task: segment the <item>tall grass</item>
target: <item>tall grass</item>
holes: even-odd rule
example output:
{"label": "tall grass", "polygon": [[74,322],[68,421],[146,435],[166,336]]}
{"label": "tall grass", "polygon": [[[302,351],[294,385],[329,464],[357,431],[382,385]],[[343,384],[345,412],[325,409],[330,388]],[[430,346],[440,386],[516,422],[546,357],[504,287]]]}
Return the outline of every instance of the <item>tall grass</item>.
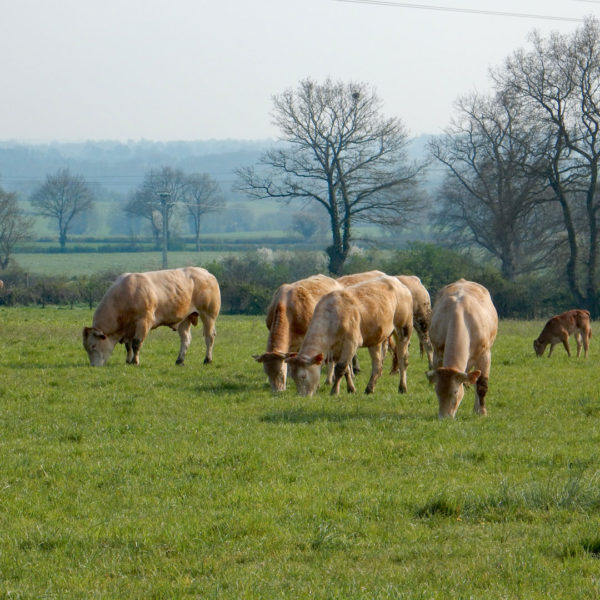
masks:
{"label": "tall grass", "polygon": [[125,366],[123,348],[118,346],[106,368],[90,368],[80,340],[81,327],[91,322],[92,311],[81,309],[0,308],[0,596],[20,598],[524,598],[596,598],[599,594],[600,527],[599,446],[600,385],[595,337],[587,360],[570,358],[558,347],[551,359],[535,357],[531,345],[543,323],[502,321],[494,352],[486,419],[472,415],[473,391],[468,391],[455,421],[438,422],[434,393],[425,380],[426,365],[412,344],[407,396],[397,394],[397,379],[385,373],[372,396],[362,394],[369,373],[358,374],[357,395],[332,398],[324,387],[314,398],[297,398],[294,389],[272,396],[260,367],[250,356],[264,349],[267,332],[261,317],[219,317],[213,365],[202,365],[203,341],[197,329],[184,367],[175,366],[179,337],[165,328],[151,333],[142,349],[140,367]]}

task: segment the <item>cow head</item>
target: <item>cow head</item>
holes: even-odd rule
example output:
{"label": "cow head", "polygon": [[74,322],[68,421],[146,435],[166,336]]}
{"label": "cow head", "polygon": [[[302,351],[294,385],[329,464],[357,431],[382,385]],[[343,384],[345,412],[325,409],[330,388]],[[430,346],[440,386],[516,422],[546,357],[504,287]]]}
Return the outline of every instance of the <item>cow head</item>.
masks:
{"label": "cow head", "polygon": [[281,352],[267,352],[261,355],[253,355],[253,358],[258,362],[263,364],[263,368],[269,380],[272,392],[285,391],[286,387],[287,365],[284,361],[286,354]]}
{"label": "cow head", "polygon": [[88,354],[91,366],[103,366],[109,358],[112,353],[116,342],[107,337],[101,330],[91,327],[84,327],[82,334],[83,341],[83,345]]}
{"label": "cow head", "polygon": [[298,394],[302,396],[312,396],[318,387],[320,380],[321,365],[323,361],[323,354],[319,354],[311,357],[295,353],[289,353],[284,361],[289,365],[290,374],[296,385]]}
{"label": "cow head", "polygon": [[535,352],[538,357],[540,357],[543,355],[546,348],[547,344],[540,342],[538,338],[533,341],[533,347]]}
{"label": "cow head", "polygon": [[426,372],[429,382],[435,384],[435,390],[438,398],[439,406],[438,419],[448,417],[454,418],[457,410],[464,396],[464,384],[474,384],[481,374],[481,371],[477,370],[466,373],[450,367],[442,367]]}

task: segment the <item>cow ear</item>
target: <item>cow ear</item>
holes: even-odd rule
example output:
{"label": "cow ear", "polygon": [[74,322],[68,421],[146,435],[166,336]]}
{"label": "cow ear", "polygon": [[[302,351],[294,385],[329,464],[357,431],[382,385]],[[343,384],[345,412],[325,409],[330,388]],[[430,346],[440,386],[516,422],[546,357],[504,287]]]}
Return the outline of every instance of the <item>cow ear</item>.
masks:
{"label": "cow ear", "polygon": [[435,380],[436,371],[435,370],[431,370],[426,372],[426,376],[430,384],[433,384]]}
{"label": "cow ear", "polygon": [[471,371],[468,375],[468,380],[470,384],[475,384],[481,374],[481,370],[474,370],[476,371]]}
{"label": "cow ear", "polygon": [[261,362],[263,362],[264,357],[264,353],[263,355],[252,355],[255,360],[260,363]]}
{"label": "cow ear", "polygon": [[480,376],[481,372],[482,371],[476,370],[468,373],[464,372],[455,374],[460,383],[467,384],[474,384]]}
{"label": "cow ear", "polygon": [[100,330],[96,328],[93,328],[92,331],[93,335],[99,339],[104,340],[108,337]]}
{"label": "cow ear", "polygon": [[291,353],[287,353],[285,356],[284,361],[287,362],[293,361],[298,355],[298,353],[297,352],[293,352]]}
{"label": "cow ear", "polygon": [[317,354],[319,355],[314,356],[311,360],[311,364],[315,364],[318,365],[322,364],[324,357],[322,353]]}

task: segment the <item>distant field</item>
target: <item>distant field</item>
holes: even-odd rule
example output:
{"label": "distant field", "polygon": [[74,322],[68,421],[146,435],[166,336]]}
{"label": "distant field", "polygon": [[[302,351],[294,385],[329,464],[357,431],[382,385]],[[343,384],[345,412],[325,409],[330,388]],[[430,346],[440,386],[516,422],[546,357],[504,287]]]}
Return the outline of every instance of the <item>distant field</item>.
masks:
{"label": "distant field", "polygon": [[[73,276],[97,273],[108,271],[128,272],[135,272],[160,269],[162,265],[162,254],[158,252],[141,252],[137,253],[87,253],[49,254],[45,253],[33,254],[16,254],[14,257],[18,265],[27,272],[55,276],[60,275]],[[202,266],[229,253],[223,252],[168,252],[168,266],[173,268],[185,266]]]}
{"label": "distant field", "polygon": [[81,344],[81,326],[91,323],[92,311],[78,308],[0,308],[0,411],[2,460],[0,464],[0,598],[76,598],[266,600],[449,600],[583,600],[600,598],[600,379],[600,342],[593,337],[588,359],[568,358],[561,347],[550,358],[535,358],[531,344],[542,323],[502,321],[493,353],[487,419],[472,415],[473,389],[468,391],[455,421],[438,422],[436,395],[425,379],[426,364],[412,342],[407,395],[397,394],[398,379],[384,372],[372,396],[362,394],[368,377],[368,354],[360,350],[363,371],[357,375],[357,394],[332,397],[325,386],[312,398],[298,398],[293,387],[277,396],[270,393],[263,371],[251,356],[265,349],[266,331],[263,317],[219,317],[213,364],[203,365],[203,336],[196,328],[185,366],[176,366],[178,335],[165,328],[152,332],[142,348],[140,367],[125,366],[123,346],[117,347],[106,368],[91,368]]}

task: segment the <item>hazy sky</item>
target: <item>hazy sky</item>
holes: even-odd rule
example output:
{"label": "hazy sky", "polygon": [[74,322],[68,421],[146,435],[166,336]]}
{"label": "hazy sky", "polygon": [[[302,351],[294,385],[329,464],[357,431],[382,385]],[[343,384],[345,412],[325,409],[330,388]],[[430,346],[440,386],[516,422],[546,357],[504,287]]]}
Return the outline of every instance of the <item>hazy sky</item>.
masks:
{"label": "hazy sky", "polygon": [[[582,24],[575,22],[459,12],[464,9],[553,16],[575,19],[592,14],[600,17],[600,0],[429,0],[425,3],[368,0],[364,3],[333,0],[43,0],[0,0],[0,74],[0,140],[38,141],[121,140],[261,139],[278,135],[271,123],[272,96],[296,85],[304,77],[363,81],[373,85],[384,102],[384,114],[401,117],[411,135],[439,132],[448,123],[456,97],[475,89],[486,91],[488,67],[500,64],[514,49],[527,44],[527,34],[535,28],[545,34],[552,30],[571,31]],[[456,10],[425,10],[426,5]]]}

